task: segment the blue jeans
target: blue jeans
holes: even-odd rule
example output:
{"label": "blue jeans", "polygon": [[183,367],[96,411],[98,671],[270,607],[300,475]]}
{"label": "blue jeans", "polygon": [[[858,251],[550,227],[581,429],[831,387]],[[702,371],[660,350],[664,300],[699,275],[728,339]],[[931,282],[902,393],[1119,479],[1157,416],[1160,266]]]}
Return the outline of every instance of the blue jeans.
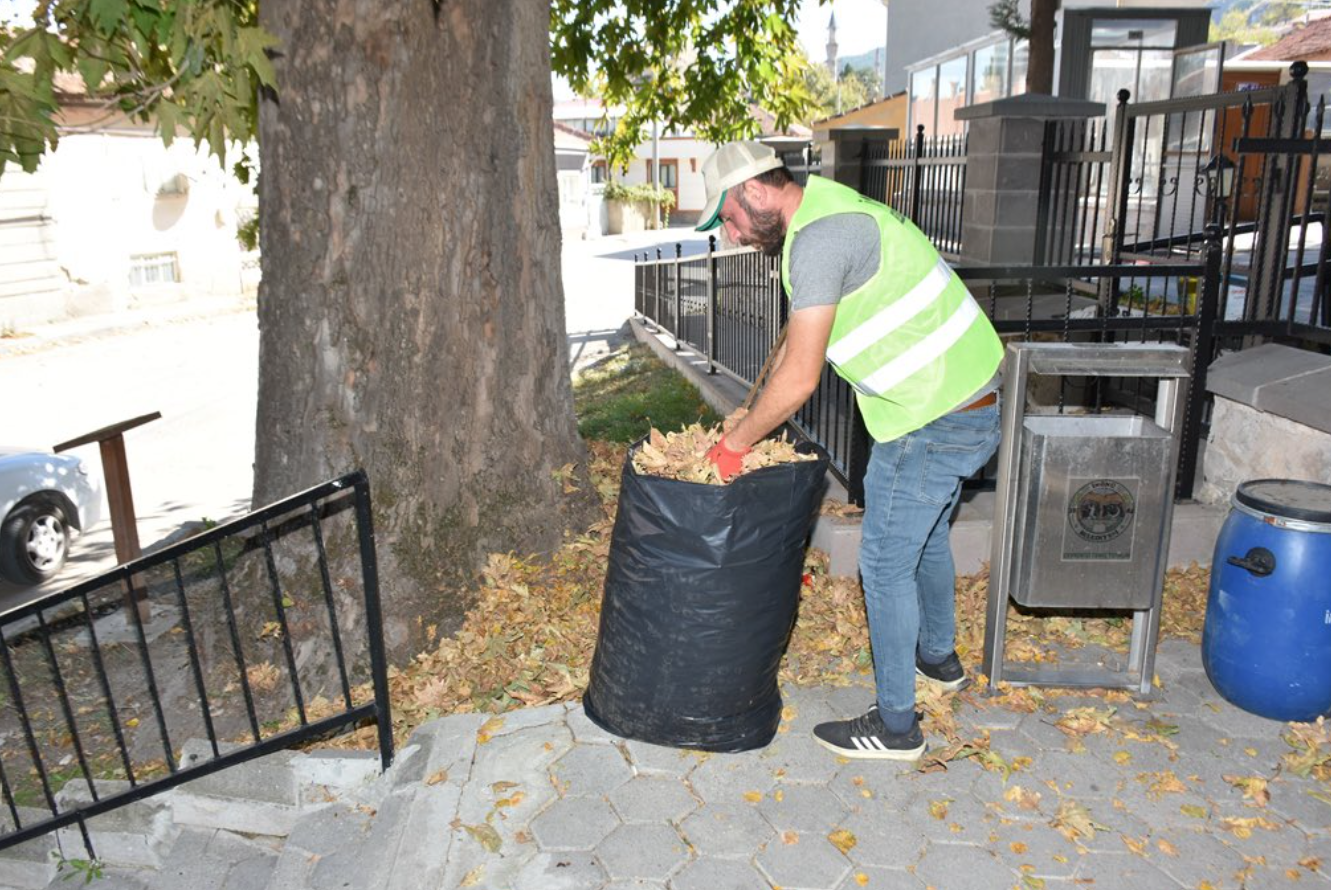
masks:
{"label": "blue jeans", "polygon": [[892,441],[874,443],[865,480],[866,511],[863,520],[859,567],[865,597],[879,710],[891,730],[908,724],[915,707],[915,658],[917,650],[926,662],[941,662],[955,647],[955,570],[949,542],[950,518],[960,496],[961,483],[984,466],[995,451],[999,440],[1000,408],[996,405],[945,415],[921,429]]}

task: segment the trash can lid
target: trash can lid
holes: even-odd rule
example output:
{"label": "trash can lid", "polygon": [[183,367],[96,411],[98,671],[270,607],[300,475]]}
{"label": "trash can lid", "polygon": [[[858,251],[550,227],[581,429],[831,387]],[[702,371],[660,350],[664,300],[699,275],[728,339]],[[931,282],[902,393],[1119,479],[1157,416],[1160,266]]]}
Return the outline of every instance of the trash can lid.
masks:
{"label": "trash can lid", "polygon": [[1301,480],[1263,479],[1241,483],[1235,494],[1236,501],[1251,508],[1267,513],[1286,518],[1319,523],[1331,523],[1331,485]]}

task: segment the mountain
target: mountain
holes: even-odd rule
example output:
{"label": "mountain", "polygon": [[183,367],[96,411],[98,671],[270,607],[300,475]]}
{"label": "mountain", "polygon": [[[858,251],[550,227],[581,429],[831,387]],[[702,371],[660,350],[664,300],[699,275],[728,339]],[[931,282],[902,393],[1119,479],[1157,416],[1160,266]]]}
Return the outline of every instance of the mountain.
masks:
{"label": "mountain", "polygon": [[[843,69],[848,65],[854,69],[861,69],[865,68],[879,71],[881,76],[882,59],[886,49],[881,47],[877,50],[872,50],[856,55],[838,57],[838,69]],[[879,54],[875,61],[875,52]]]}

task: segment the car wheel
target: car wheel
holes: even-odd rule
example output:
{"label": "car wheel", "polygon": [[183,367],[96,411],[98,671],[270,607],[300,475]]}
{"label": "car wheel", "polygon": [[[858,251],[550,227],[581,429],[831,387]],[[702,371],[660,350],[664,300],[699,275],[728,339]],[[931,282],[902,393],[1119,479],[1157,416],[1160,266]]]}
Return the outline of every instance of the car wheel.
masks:
{"label": "car wheel", "polygon": [[27,585],[40,583],[55,575],[64,565],[69,549],[70,532],[64,512],[60,507],[49,503],[21,505],[10,512],[0,527],[0,574],[13,583]]}

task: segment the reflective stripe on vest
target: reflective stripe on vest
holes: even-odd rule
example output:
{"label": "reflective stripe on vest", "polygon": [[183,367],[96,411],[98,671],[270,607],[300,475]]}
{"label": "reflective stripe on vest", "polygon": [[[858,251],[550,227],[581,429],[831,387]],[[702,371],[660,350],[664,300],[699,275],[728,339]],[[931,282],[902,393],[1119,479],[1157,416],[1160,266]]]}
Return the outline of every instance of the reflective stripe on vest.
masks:
{"label": "reflective stripe on vest", "polygon": [[933,269],[907,293],[866,320],[848,334],[829,346],[826,357],[835,365],[844,365],[883,338],[887,336],[924,310],[942,295],[951,281],[952,270],[941,258]]}

